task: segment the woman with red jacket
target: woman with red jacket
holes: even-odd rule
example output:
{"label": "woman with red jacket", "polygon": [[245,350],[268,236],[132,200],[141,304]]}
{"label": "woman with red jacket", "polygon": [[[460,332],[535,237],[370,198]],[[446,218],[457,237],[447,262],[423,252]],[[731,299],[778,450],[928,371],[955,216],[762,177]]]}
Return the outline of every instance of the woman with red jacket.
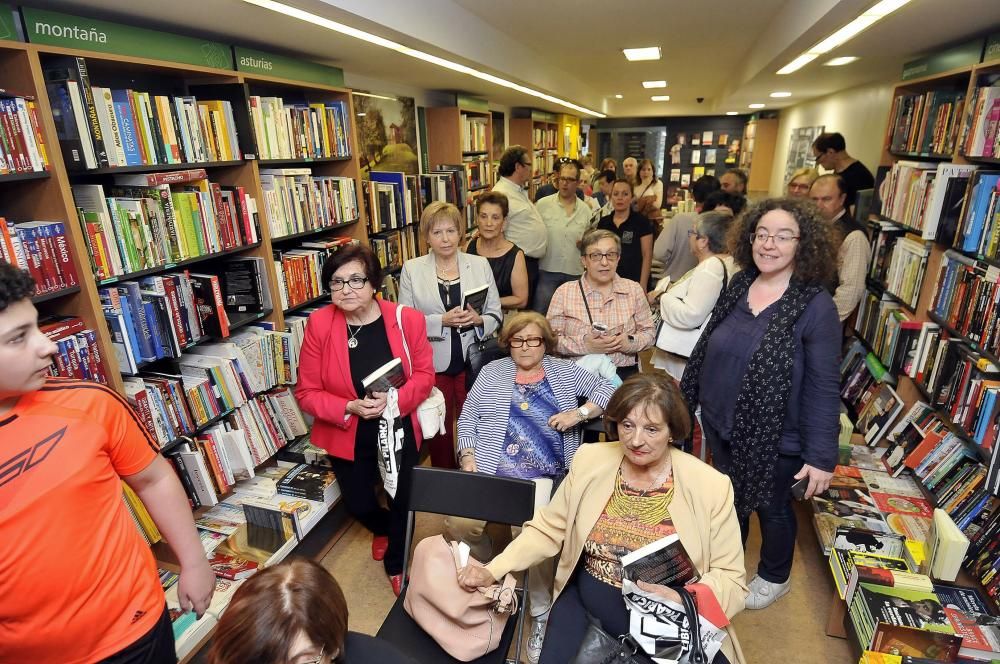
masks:
{"label": "woman with red jacket", "polygon": [[[349,512],[373,533],[372,557],[383,562],[397,596],[400,589],[403,562],[408,492],[412,468],[418,461],[421,433],[415,409],[428,395],[435,380],[432,349],[428,343],[424,315],[406,306],[401,311],[402,330],[397,322],[397,304],[375,298],[383,276],[377,259],[368,246],[350,245],[331,255],[323,266],[322,279],[332,293],[332,304],[311,314],[300,354],[299,379],[295,394],[303,410],[314,416],[311,442],[327,451]],[[361,380],[394,358],[401,358],[407,382],[398,389],[398,404],[404,436],[397,489],[388,510],[379,505],[376,493],[380,480],[377,452],[380,419],[388,401],[386,392],[366,396]],[[404,336],[410,355],[403,351]]]}

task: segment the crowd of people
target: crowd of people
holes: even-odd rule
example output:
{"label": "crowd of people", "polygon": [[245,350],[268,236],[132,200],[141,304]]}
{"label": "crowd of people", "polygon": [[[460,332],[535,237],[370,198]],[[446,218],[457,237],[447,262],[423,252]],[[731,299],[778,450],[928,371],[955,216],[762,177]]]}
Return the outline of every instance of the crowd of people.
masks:
{"label": "crowd of people", "polygon": [[[444,524],[451,537],[466,541],[484,566],[463,567],[457,582],[470,589],[494,583],[508,572],[530,568],[528,660],[553,663],[571,661],[592,618],[614,635],[629,632],[622,591],[622,555],[676,533],[701,574],[687,589],[729,618],[745,608],[764,610],[788,591],[796,535],[791,485],[804,481],[806,498],[828,487],[836,460],[838,430],[838,369],[843,326],[861,300],[869,249],[864,226],[850,215],[855,191],[873,186],[838,134],[823,134],[812,147],[824,176],[809,168],[792,174],[784,197],[747,201],[747,175],[738,169],[692,182],[695,213],[669,216],[663,184],[650,160],[602,160],[600,168],[568,158],[557,160],[550,192],[532,202],[525,189],[533,170],[530,150],[512,145],[500,158],[498,183],[475,201],[477,231],[466,240],[462,212],[449,203],[431,203],[422,213],[418,230],[429,251],[403,264],[397,303],[377,298],[383,271],[368,245],[348,245],[328,258],[321,273],[332,302],[311,315],[301,352],[296,398],[313,420],[312,442],[328,452],[347,510],[372,533],[371,556],[382,563],[396,595],[401,591],[410,477],[424,455],[437,467],[536,481],[536,512],[502,551],[495,551],[485,523],[452,517]],[[38,330],[31,277],[0,263],[0,426],[6,459],[37,441],[68,436],[74,444],[45,449],[60,466],[86,471],[53,498],[48,489],[65,481],[55,462],[0,482],[0,534],[19,527],[0,573],[0,587],[26,599],[1,605],[0,661],[43,661],[55,651],[70,661],[174,661],[171,630],[151,554],[120,505],[119,477],[137,491],[181,562],[180,605],[201,614],[210,600],[212,581],[180,484],[127,404],[110,389],[44,375],[55,346]],[[348,632],[344,594],[322,566],[295,559],[257,574],[240,589],[220,623],[210,659],[216,664],[241,661],[284,662],[410,661],[387,645]],[[399,475],[393,496],[380,496],[378,437],[386,435],[386,409],[398,415]],[[56,540],[88,523],[111,537],[84,538],[95,573],[76,575]],[[390,393],[367,393],[362,379],[394,358],[401,358],[405,384]],[[416,411],[435,387],[445,399],[444,430],[427,439]],[[762,556],[749,581],[742,557],[752,514],[760,521]],[[503,355],[471,375],[470,350],[495,338]],[[745,662],[732,626],[714,664]],[[80,605],[72,620],[49,620],[66,597],[103,599]],[[45,577],[47,592],[19,592],[24,579]],[[677,602],[677,589],[646,584],[643,590]],[[704,435],[703,459],[689,453],[696,429]],[[643,351],[652,351],[651,364],[640,371]],[[478,307],[466,295],[486,289]],[[56,522],[38,518],[39,501]],[[106,563],[129,564],[128,575]]]}

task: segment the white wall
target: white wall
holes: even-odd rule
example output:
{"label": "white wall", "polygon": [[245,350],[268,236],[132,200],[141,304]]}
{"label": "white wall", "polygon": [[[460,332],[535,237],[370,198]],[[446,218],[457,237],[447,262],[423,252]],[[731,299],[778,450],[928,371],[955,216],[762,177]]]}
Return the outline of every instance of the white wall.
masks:
{"label": "white wall", "polygon": [[884,82],[857,87],[812,100],[781,110],[770,187],[770,195],[781,195],[784,191],[784,176],[790,136],[794,128],[822,125],[829,132],[837,131],[844,135],[848,153],[863,163],[874,173],[881,159],[884,134],[890,108],[893,82]]}

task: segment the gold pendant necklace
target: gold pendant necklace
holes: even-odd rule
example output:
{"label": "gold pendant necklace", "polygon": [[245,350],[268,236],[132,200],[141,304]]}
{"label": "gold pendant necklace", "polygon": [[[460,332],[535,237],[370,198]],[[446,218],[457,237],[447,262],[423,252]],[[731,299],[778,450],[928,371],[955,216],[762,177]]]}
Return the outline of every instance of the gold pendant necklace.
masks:
{"label": "gold pendant necklace", "polygon": [[[620,468],[613,492],[606,509],[609,516],[636,521],[648,526],[657,526],[670,517],[669,508],[674,492],[673,486],[663,493],[650,493],[661,487],[669,476],[672,467],[668,466],[667,471],[648,488],[644,490],[639,490],[629,485]],[[625,486],[637,492],[637,496],[625,493]]]}

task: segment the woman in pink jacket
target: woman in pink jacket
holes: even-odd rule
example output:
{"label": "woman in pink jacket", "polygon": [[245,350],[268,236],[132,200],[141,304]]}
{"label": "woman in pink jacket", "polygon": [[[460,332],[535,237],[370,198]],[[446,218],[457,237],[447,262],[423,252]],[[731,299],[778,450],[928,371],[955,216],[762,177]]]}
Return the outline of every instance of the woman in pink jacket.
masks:
{"label": "woman in pink jacket", "polygon": [[[396,304],[375,298],[383,276],[377,259],[368,246],[350,245],[331,255],[323,266],[322,280],[332,293],[332,304],[311,314],[300,355],[299,379],[295,394],[303,410],[314,416],[311,442],[327,451],[349,512],[373,533],[372,555],[375,560],[382,560],[396,594],[400,590],[410,474],[418,459],[421,434],[415,409],[428,395],[436,378],[423,313],[404,307],[398,320]],[[399,424],[404,432],[397,489],[388,510],[379,505],[376,491],[381,482],[377,451],[380,424],[388,395],[382,392],[366,395],[361,380],[395,358],[401,358],[406,381],[398,390]],[[404,339],[410,353],[404,351]]]}

